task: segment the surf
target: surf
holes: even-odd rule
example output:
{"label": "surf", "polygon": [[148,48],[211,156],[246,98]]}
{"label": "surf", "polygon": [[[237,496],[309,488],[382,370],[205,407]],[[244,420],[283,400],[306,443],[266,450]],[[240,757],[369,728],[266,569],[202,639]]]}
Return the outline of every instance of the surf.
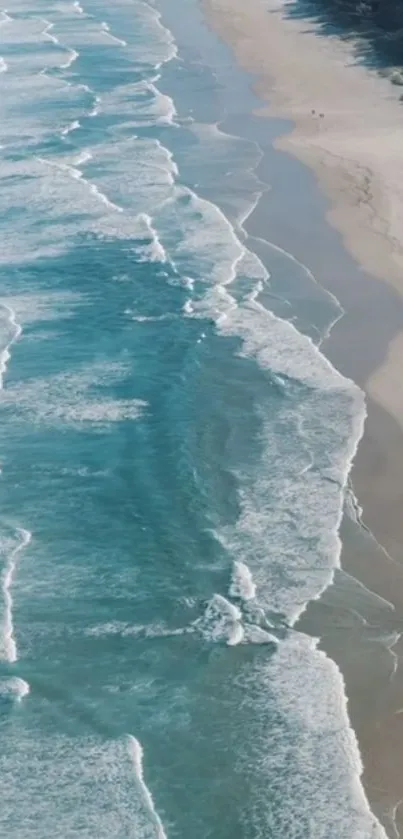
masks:
{"label": "surf", "polygon": [[15,580],[15,577],[21,552],[29,545],[32,535],[29,531],[22,528],[17,529],[17,537],[19,541],[16,546],[9,550],[5,562],[5,566],[3,571],[1,587],[3,596],[4,615],[3,617],[1,637],[2,656],[4,660],[12,664],[16,662],[18,657],[17,646],[14,631],[13,606],[12,587]]}

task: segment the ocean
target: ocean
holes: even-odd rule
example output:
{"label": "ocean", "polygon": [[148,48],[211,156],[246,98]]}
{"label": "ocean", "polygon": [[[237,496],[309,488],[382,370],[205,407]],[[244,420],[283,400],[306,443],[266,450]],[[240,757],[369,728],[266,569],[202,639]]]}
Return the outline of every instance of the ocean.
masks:
{"label": "ocean", "polygon": [[0,19],[1,290],[0,309],[1,372],[0,475],[1,596],[0,621],[0,834],[9,839],[208,839],[379,839],[385,835],[369,808],[360,781],[361,761],[348,718],[342,676],[314,639],[295,627],[300,614],[329,586],[340,559],[339,531],[349,470],[365,425],[365,401],[360,388],[337,372],[321,352],[321,343],[343,312],[337,300],[320,288],[308,268],[265,236],[250,237],[244,225],[271,185],[259,176],[262,159],[250,82],[206,25],[195,0],[144,2],[137,0],[16,0]]}

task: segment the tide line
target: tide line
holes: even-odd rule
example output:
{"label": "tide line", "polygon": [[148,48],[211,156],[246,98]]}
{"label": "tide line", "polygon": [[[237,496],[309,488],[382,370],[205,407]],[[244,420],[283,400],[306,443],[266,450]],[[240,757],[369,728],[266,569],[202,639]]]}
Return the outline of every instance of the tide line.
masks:
{"label": "tide line", "polygon": [[[260,241],[271,249],[283,255],[302,270],[310,281],[322,290],[327,298],[332,302],[337,310],[337,313],[328,325],[323,333],[319,333],[320,339],[318,343],[319,349],[323,342],[328,339],[334,327],[345,314],[345,310],[336,296],[329,290],[320,284],[311,270],[303,263],[299,260],[290,252],[268,240],[258,237],[250,236],[250,240]],[[242,226],[246,220],[244,219]]]}

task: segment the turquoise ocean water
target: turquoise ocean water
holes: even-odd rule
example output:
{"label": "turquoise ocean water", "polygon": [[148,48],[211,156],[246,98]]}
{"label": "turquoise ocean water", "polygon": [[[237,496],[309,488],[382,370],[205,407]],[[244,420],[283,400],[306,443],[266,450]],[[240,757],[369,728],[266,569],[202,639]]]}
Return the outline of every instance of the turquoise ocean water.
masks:
{"label": "turquoise ocean water", "polygon": [[361,390],[336,372],[320,352],[320,342],[342,311],[336,300],[317,289],[309,270],[266,240],[249,240],[242,225],[269,186],[256,175],[263,154],[257,140],[229,132],[229,124],[247,123],[254,99],[226,49],[205,29],[195,0],[151,4],[137,0],[16,0],[0,19],[1,300],[0,536],[1,540],[0,675],[0,835],[12,839],[208,839],[377,839],[384,835],[369,809],[359,781],[360,757],[348,720],[341,676],[312,639],[292,628],[307,604],[327,587],[339,562],[343,490],[363,426],[365,407]]}

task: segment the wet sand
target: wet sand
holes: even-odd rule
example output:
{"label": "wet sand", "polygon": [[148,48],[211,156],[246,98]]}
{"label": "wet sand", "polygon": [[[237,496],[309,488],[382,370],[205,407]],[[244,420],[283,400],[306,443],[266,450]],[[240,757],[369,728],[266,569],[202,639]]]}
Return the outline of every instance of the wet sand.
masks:
{"label": "wet sand", "polygon": [[[260,176],[273,186],[247,222],[249,235],[264,237],[287,249],[292,242],[293,254],[311,269],[321,285],[336,294],[346,312],[321,348],[342,373],[354,379],[367,393],[368,419],[350,477],[363,515],[356,521],[345,515],[342,530],[342,569],[320,601],[310,605],[299,626],[320,637],[323,648],[336,660],[345,678],[351,720],[358,738],[364,766],[362,779],[372,808],[392,838],[403,836],[403,637],[403,536],[403,264],[403,112],[398,89],[372,71],[356,65],[352,46],[317,35],[306,21],[285,19],[278,4],[251,0],[246,7],[241,0],[203,0],[209,22],[232,47],[239,63],[256,77],[255,87],[264,102],[259,116],[278,117],[276,170],[264,170],[274,164],[272,153],[262,160]],[[267,131],[267,147],[272,145],[267,122],[260,118],[259,144]],[[312,171],[302,168],[295,157],[307,164]]]}

